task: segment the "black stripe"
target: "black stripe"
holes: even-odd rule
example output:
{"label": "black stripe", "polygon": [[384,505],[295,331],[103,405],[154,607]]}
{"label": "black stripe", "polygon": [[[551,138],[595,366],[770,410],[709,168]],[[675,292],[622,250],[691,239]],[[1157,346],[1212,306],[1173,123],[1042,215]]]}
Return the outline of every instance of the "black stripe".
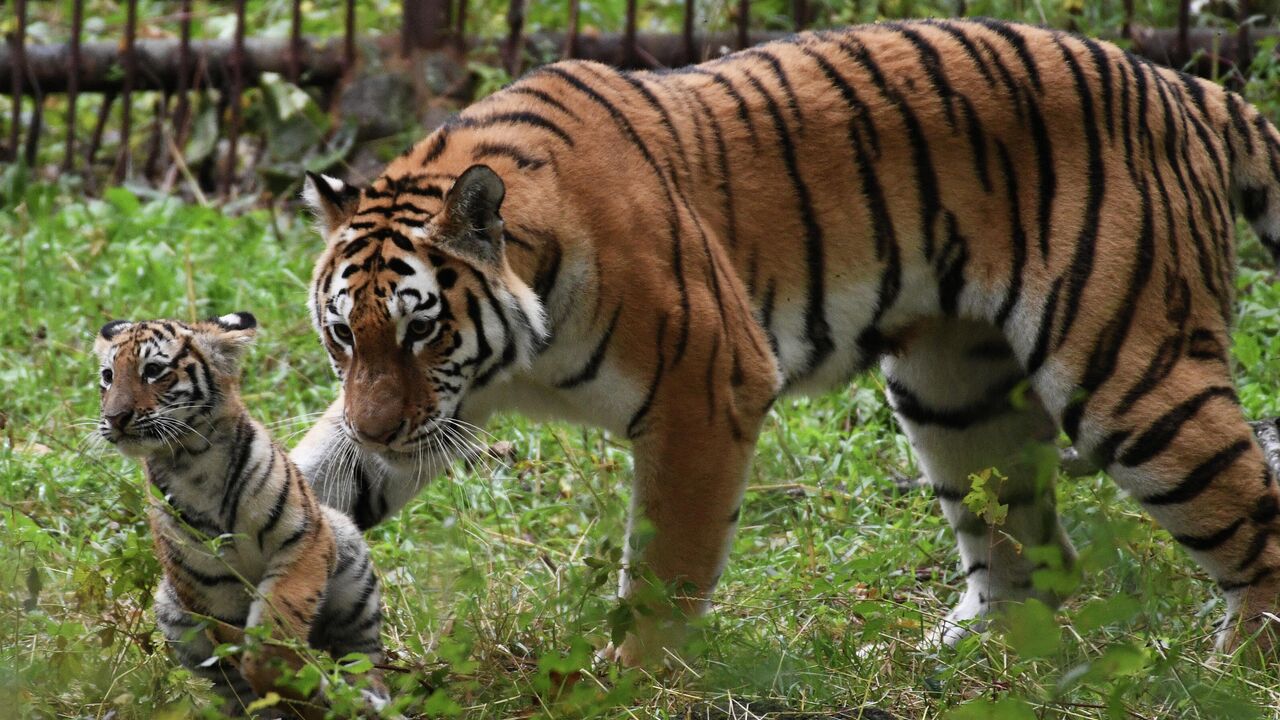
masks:
{"label": "black stripe", "polygon": [[472,160],[477,162],[492,157],[503,157],[513,160],[519,169],[539,169],[546,165],[547,161],[528,155],[514,145],[506,143],[488,142],[478,142],[472,149]]}
{"label": "black stripe", "polygon": [[1203,407],[1212,399],[1225,398],[1235,403],[1236,395],[1230,386],[1214,386],[1205,389],[1175,406],[1159,418],[1141,435],[1132,442],[1118,458],[1120,463],[1128,467],[1132,467],[1145,463],[1160,454],[1167,448],[1184,424],[1196,416]]}
{"label": "black stripe", "polygon": [[664,193],[667,204],[667,217],[672,244],[672,269],[676,282],[681,310],[680,327],[673,364],[681,360],[687,344],[691,317],[691,306],[683,266],[683,250],[674,192],[664,172],[630,121],[616,106],[587,83],[562,67],[548,66],[538,72],[555,75],[605,110],[619,130],[640,153],[655,175]]}
{"label": "black stripe", "polygon": [[996,144],[997,153],[1005,179],[1006,193],[1008,202],[1011,228],[1011,259],[1010,280],[1003,302],[995,317],[995,323],[1003,329],[1021,296],[1024,270],[1028,255],[1026,233],[1022,225],[1021,213],[1019,205],[1018,183],[1015,169],[1006,146],[1001,140],[997,139]]}
{"label": "black stripe", "polygon": [[225,525],[229,530],[235,531],[240,497],[240,490],[246,479],[246,464],[252,452],[252,447],[256,439],[256,430],[248,420],[242,417],[237,426],[232,446],[234,460],[230,465],[230,470],[224,482],[224,492],[220,507],[219,517],[226,518]]}
{"label": "black stripe", "polygon": [[838,46],[845,54],[868,73],[877,89],[899,112],[903,120],[911,149],[921,207],[921,227],[924,237],[924,251],[926,258],[932,258],[935,247],[935,226],[941,207],[937,176],[930,155],[928,141],[917,116],[901,95],[890,88],[881,70],[864,46],[841,41]]}
{"label": "black stripe", "polygon": [[1242,571],[1257,562],[1266,548],[1272,532],[1266,528],[1262,528],[1256,533],[1247,546],[1245,553],[1238,563],[1235,569],[1238,571]]}
{"label": "black stripe", "polygon": [[1110,58],[1107,52],[1099,43],[1088,37],[1077,37],[1076,39],[1083,43],[1090,55],[1095,69],[1098,75],[1098,84],[1101,96],[1107,129],[1109,137],[1114,140],[1115,135],[1114,116],[1114,91],[1112,84]]}
{"label": "black stripe", "polygon": [[1170,490],[1141,500],[1144,505],[1163,505],[1181,503],[1194,499],[1206,490],[1219,474],[1226,470],[1240,458],[1253,445],[1249,439],[1242,439],[1219,452],[1198,466],[1176,487]]}
{"label": "black stripe", "polygon": [[1213,550],[1231,539],[1244,523],[1245,519],[1241,518],[1220,530],[1205,536],[1196,536],[1175,534],[1174,539],[1181,544],[1192,550],[1204,552]]}
{"label": "black stripe", "polygon": [[[557,109],[575,120],[581,120],[575,112],[548,93],[544,91],[524,85],[518,85],[506,88],[505,93],[510,94],[521,94],[536,98],[541,101]],[[530,78],[537,74],[536,71],[528,76]]]}
{"label": "black stripe", "polygon": [[946,239],[934,263],[938,283],[940,307],[943,313],[949,316],[957,315],[959,298],[965,284],[964,269],[969,258],[966,239],[960,234],[955,216],[949,210],[946,214]]}
{"label": "black stripe", "polygon": [[1166,271],[1166,287],[1165,296],[1166,318],[1171,326],[1175,328],[1174,332],[1164,340],[1153,356],[1144,372],[1124,396],[1116,407],[1116,414],[1126,414],[1135,404],[1158,386],[1173,370],[1182,354],[1185,327],[1190,311],[1190,288],[1185,278],[1170,276],[1172,271]]}
{"label": "black stripe", "polygon": [[893,398],[894,408],[898,415],[906,420],[919,425],[933,425],[949,429],[962,430],[993,419],[1015,409],[1011,395],[1024,380],[1021,375],[1009,377],[996,383],[985,390],[980,400],[958,408],[942,409],[929,407],[905,385],[893,378],[887,380],[886,386]]}
{"label": "black stripe", "polygon": [[413,267],[398,257],[392,257],[386,261],[385,268],[402,276],[413,276],[416,272]]}
{"label": "black stripe", "polygon": [[668,315],[664,312],[659,318],[655,343],[656,365],[653,377],[650,382],[645,397],[640,406],[631,417],[627,427],[627,437],[633,439],[638,436],[640,423],[650,411],[664,373],[665,365],[665,339]]}
{"label": "black stripe", "polygon": [[1052,332],[1054,319],[1059,301],[1062,284],[1062,278],[1060,277],[1054,280],[1050,292],[1046,298],[1038,325],[1037,336],[1031,352],[1027,360],[1025,370],[1028,376],[1033,375],[1042,366],[1048,355],[1049,338]]}
{"label": "black stripe", "polygon": [[545,130],[553,134],[568,146],[573,147],[575,143],[571,135],[556,123],[537,113],[526,111],[512,111],[508,112],[500,112],[480,117],[458,116],[450,122],[454,127],[461,129],[480,129],[502,125],[509,125],[531,127]]}
{"label": "black stripe", "polygon": [[1025,73],[1036,90],[1042,92],[1043,88],[1035,62],[1028,50],[1025,38],[1008,24],[998,20],[984,18],[973,21],[982,25],[992,32],[1004,39],[1013,47],[1021,62]]}
{"label": "black stripe", "polygon": [[1102,200],[1106,187],[1105,165],[1102,156],[1102,145],[1097,126],[1093,120],[1096,112],[1089,84],[1074,54],[1063,42],[1058,41],[1063,58],[1072,74],[1085,118],[1084,128],[1088,158],[1087,183],[1088,187],[1082,227],[1076,241],[1070,266],[1066,273],[1065,295],[1061,322],[1057,324],[1058,339],[1055,347],[1060,349],[1065,343],[1082,303],[1081,299],[1094,266],[1095,246],[1100,229]]}
{"label": "black stripe", "polygon": [[760,48],[750,48],[735,54],[736,58],[754,57],[764,60],[768,65],[774,77],[786,96],[786,103],[794,119],[797,131],[803,131],[803,119],[800,109],[798,99],[791,82],[778,58],[766,49]]}
{"label": "black stripe", "polygon": [[689,68],[689,72],[708,76],[727,93],[736,105],[738,118],[744,124],[747,129],[749,137],[753,146],[759,146],[759,141],[752,118],[752,114],[747,105],[744,98],[730,80],[720,73],[699,67]]}
{"label": "black stripe", "polygon": [[996,82],[994,77],[975,44],[961,29],[954,24],[944,20],[928,19],[923,22],[927,25],[947,34],[960,44],[964,51],[984,78],[989,87],[994,87]]}
{"label": "black stripe", "polygon": [[824,244],[823,232],[816,218],[809,189],[800,173],[795,146],[778,104],[758,79],[748,71],[744,71],[747,80],[764,100],[779,141],[787,174],[795,194],[799,215],[805,230],[805,260],[808,281],[806,289],[805,321],[805,333],[810,349],[799,375],[807,375],[819,366],[835,349],[825,311]]}
{"label": "black stripe", "polygon": [[1139,178],[1137,184],[1142,202],[1142,223],[1136,257],[1131,268],[1124,298],[1118,306],[1115,314],[1099,333],[1080,384],[1082,395],[1069,403],[1063,414],[1062,424],[1065,433],[1074,441],[1079,435],[1079,427],[1085,407],[1094,394],[1114,373],[1118,365],[1119,355],[1125,344],[1139,304],[1139,297],[1149,281],[1153,270],[1155,249],[1153,210],[1146,178]]}
{"label": "black stripe", "polygon": [[595,378],[607,352],[623,306],[620,302],[616,307],[609,324],[590,356],[586,364],[576,373],[556,383],[556,388],[569,389],[591,381]]}

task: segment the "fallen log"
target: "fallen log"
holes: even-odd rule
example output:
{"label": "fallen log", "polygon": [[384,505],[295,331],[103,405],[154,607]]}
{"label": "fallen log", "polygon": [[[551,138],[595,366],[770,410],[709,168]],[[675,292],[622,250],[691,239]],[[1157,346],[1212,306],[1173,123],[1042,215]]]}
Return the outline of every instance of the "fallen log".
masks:
{"label": "fallen log", "polygon": [[[1201,28],[1189,30],[1185,47],[1180,43],[1177,29],[1133,27],[1131,51],[1156,63],[1189,71],[1204,77],[1225,77],[1239,61],[1239,40],[1234,31]],[[685,37],[679,33],[638,33],[635,65],[648,68],[674,67],[719,56],[734,49],[738,41],[735,31],[694,35],[695,57],[689,57]],[[179,90],[180,57],[178,40],[143,40],[136,42],[137,66],[134,90]],[[26,95],[59,93],[67,91],[71,49],[69,45],[26,45],[27,73],[21,88]],[[117,43],[82,44],[78,92],[116,92],[122,87],[122,55]],[[303,39],[299,61],[302,85],[329,86],[341,79],[345,68],[341,39],[319,42]],[[225,87],[230,83],[231,40],[192,41],[190,66],[201,78],[186,86]],[[288,75],[291,59],[289,39],[252,38],[245,41],[244,85],[254,85],[264,71]],[[583,34],[576,38],[576,57],[623,66],[628,53],[622,33]],[[525,37],[524,50],[536,65],[560,59],[567,42],[565,32],[539,32]],[[0,48],[0,93],[9,91],[14,58],[8,46]],[[469,44],[475,50],[498,53],[503,42],[500,38],[473,39]],[[388,56],[400,47],[399,36],[380,36],[370,40]],[[747,40],[754,45],[790,35],[782,32],[752,32]],[[1252,45],[1262,38],[1280,36],[1280,28],[1253,29],[1249,36]]]}

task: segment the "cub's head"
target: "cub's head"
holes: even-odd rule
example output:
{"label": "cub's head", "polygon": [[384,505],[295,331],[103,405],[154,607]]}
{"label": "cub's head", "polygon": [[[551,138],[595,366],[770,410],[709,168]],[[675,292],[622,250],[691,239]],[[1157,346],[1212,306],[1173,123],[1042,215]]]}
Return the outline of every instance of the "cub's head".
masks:
{"label": "cub's head", "polygon": [[243,311],[193,324],[164,320],[136,322],[113,321],[102,327],[93,345],[100,362],[101,413],[98,427],[103,437],[127,455],[148,456],[199,430],[195,426],[204,418],[217,417],[237,394],[239,361],[257,331],[254,315]]}
{"label": "cub's head", "polygon": [[310,299],[314,322],[343,386],[344,410],[341,428],[350,439],[390,460],[407,459],[442,443],[436,432],[456,418],[471,395],[529,361],[545,334],[542,308],[534,292],[512,272],[506,258],[507,244],[500,212],[505,192],[503,181],[487,166],[475,165],[458,175],[439,173],[380,179],[361,191],[329,177],[309,174],[304,192],[328,244],[313,273]]}

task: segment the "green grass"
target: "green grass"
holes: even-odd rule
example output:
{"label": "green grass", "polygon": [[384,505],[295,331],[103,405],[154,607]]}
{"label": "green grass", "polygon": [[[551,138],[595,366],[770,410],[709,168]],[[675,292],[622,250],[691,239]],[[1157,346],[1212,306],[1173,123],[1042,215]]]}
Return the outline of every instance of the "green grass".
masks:
{"label": "green grass", "polygon": [[[683,666],[657,675],[592,664],[591,649],[607,643],[617,604],[612,595],[627,499],[630,458],[622,442],[601,432],[504,416],[489,429],[516,446],[518,459],[491,472],[457,469],[433,483],[403,514],[369,533],[388,607],[385,636],[397,671],[390,673],[408,714],[476,717],[685,717],[690,707],[745,698],[819,716],[872,705],[902,718],[1260,718],[1280,701],[1273,673],[1213,662],[1207,633],[1223,604],[1178,547],[1104,477],[1065,480],[1059,490],[1068,530],[1082,551],[1083,574],[1069,604],[1056,614],[1034,605],[1016,611],[1008,632],[990,631],[938,657],[922,645],[923,636],[955,599],[959,585],[951,536],[928,493],[895,490],[895,479],[914,475],[913,459],[885,404],[878,376],[868,375],[848,389],[818,399],[781,402],[764,432],[731,565]],[[107,319],[254,311],[263,325],[260,340],[246,364],[246,403],[288,443],[337,388],[306,318],[303,292],[319,241],[303,218],[254,212],[239,217],[166,199],[140,200],[121,188],[89,201],[71,186],[25,185],[11,169],[0,184],[0,418],[0,713],[6,716],[132,718],[185,714],[208,701],[207,690],[166,656],[148,610],[158,573],[144,521],[144,484],[138,466],[87,441],[97,409],[92,334]],[[1242,399],[1250,415],[1276,414],[1280,368],[1261,362],[1280,355],[1280,283],[1261,269],[1243,271],[1237,339]],[[1255,243],[1241,253],[1251,268],[1266,264]],[[580,680],[557,698],[548,689],[565,676]]]}

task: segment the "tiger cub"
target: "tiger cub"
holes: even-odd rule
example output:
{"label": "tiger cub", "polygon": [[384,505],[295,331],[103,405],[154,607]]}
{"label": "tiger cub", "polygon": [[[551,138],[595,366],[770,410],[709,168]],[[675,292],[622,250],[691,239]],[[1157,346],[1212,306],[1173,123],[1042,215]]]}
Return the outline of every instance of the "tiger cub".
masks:
{"label": "tiger cub", "polygon": [[[249,416],[238,394],[239,360],[256,333],[256,320],[250,313],[237,313],[194,324],[165,320],[142,322],[112,321],[102,328],[94,345],[101,364],[101,434],[120,451],[143,462],[148,482],[159,490],[165,500],[152,499],[150,522],[164,575],[156,594],[155,617],[178,660],[199,676],[210,679],[233,713],[273,689],[292,701],[285,708],[302,717],[321,717],[324,709],[314,698],[294,697],[275,686],[280,663],[300,668],[300,658],[276,644],[265,644],[234,662],[223,659],[208,665],[216,642],[240,642],[245,627],[268,626],[273,637],[305,638],[311,646],[339,657],[351,652],[363,653],[376,663],[382,660],[380,594],[367,547],[353,522],[341,512],[318,503],[303,476],[261,425]],[[375,709],[387,703],[387,692],[375,675],[363,695]]]}

